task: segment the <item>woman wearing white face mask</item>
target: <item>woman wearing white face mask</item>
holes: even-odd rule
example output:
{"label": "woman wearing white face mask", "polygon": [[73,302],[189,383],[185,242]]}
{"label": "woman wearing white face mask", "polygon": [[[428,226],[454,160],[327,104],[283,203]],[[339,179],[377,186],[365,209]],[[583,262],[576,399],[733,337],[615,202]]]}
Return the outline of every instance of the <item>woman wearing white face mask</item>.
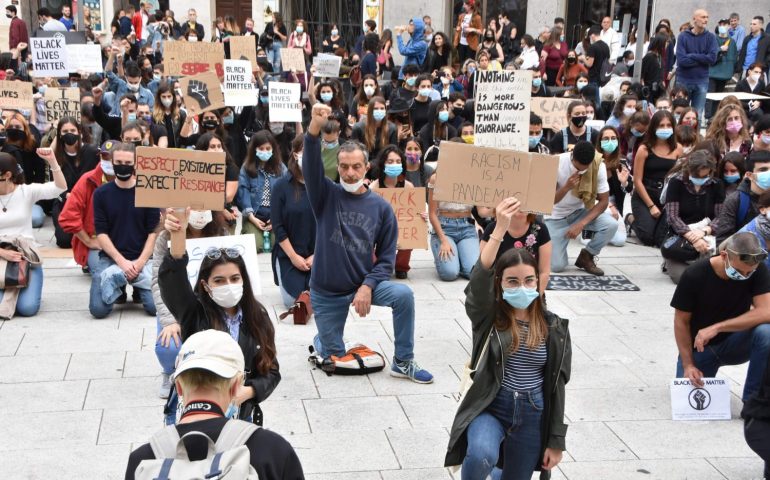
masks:
{"label": "woman wearing white face mask", "polygon": [[155,98],[152,117],[155,124],[165,126],[168,136],[168,148],[181,148],[181,144],[179,141],[180,133],[187,117],[186,112],[180,110],[175,100],[174,92],[171,83],[161,82],[156,93]]}
{"label": "woman wearing white face mask", "polygon": [[372,98],[382,96],[381,91],[375,76],[371,75],[364,75],[362,81],[362,86],[354,97],[349,109],[351,114],[359,121],[367,115],[368,105],[369,102]]}
{"label": "woman wearing white face mask", "polygon": [[[249,276],[243,259],[238,249],[226,249],[210,248],[203,257],[194,289],[190,286],[187,269],[188,259],[186,253],[181,258],[166,254],[159,269],[158,278],[160,293],[169,311],[180,324],[182,341],[200,331],[213,328],[229,333],[239,344],[246,359],[245,385],[239,388],[234,401],[239,407],[238,417],[262,425],[262,414],[259,404],[268,398],[280,381],[279,367],[276,358],[275,333],[267,311],[254,297]],[[167,209],[165,227],[171,233],[181,231],[182,225],[173,209]]]}

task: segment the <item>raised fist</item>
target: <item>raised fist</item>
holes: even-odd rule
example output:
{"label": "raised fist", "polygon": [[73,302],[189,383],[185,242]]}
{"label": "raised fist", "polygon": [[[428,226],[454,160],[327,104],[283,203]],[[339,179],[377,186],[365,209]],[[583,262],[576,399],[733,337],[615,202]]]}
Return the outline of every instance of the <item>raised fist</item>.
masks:
{"label": "raised fist", "polygon": [[205,109],[211,105],[208,92],[207,85],[203,82],[197,80],[193,80],[188,83],[187,95],[192,98],[196,100],[201,110]]}

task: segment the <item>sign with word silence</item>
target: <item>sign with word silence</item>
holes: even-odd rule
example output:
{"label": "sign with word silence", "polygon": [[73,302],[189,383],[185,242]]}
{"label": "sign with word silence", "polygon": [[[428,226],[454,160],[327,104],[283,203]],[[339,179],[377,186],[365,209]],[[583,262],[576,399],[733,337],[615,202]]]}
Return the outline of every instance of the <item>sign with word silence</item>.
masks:
{"label": "sign with word silence", "polygon": [[66,41],[63,35],[53,36],[55,37],[41,38],[30,38],[32,56],[33,70],[30,74],[34,77],[68,77],[70,72],[67,56],[67,50]]}
{"label": "sign with word silence", "polygon": [[727,380],[718,378],[703,378],[703,387],[699,388],[692,384],[688,378],[677,378],[672,381],[670,386],[672,414],[672,420],[731,420],[730,395],[730,385]]}
{"label": "sign with word silence", "polygon": [[197,115],[201,113],[222,108],[225,106],[224,98],[220,82],[215,72],[206,72],[191,76],[184,77],[179,81],[188,115]]}
{"label": "sign with word silence", "polygon": [[474,145],[516,150],[524,152],[528,151],[528,138],[530,110],[532,71],[490,71],[477,73],[476,82],[474,137]]}
{"label": "sign with word silence", "polygon": [[423,186],[419,188],[381,188],[371,190],[389,202],[397,219],[399,235],[397,245],[399,249],[428,249],[427,223],[420,214],[425,213],[426,190]]}
{"label": "sign with word silence", "polygon": [[152,147],[139,147],[136,151],[136,206],[161,208],[170,207],[191,207],[198,210],[209,210],[218,211],[224,209],[226,160],[224,152],[212,152]]}
{"label": "sign with word silence", "polygon": [[254,85],[251,81],[252,74],[251,69],[251,63],[247,60],[224,60],[225,75],[223,87],[224,91],[224,101],[227,106],[250,106],[255,104],[257,96],[257,92]]}
{"label": "sign with word silence", "polygon": [[302,122],[302,110],[300,84],[294,83],[269,82],[269,109],[271,122]]}
{"label": "sign with word silence", "polygon": [[211,42],[199,42],[171,41],[164,44],[164,71],[167,76],[189,76],[211,71],[216,73],[217,77],[223,77],[224,50],[221,43]]}
{"label": "sign with word silence", "polygon": [[557,183],[558,157],[503,149],[489,148],[450,142],[442,142],[438,159],[440,167],[437,171],[437,178],[433,197],[437,200],[489,207],[496,207],[504,198],[515,197],[522,202],[522,210],[542,214],[550,214],[553,208]]}
{"label": "sign with word silence", "polygon": [[233,248],[237,250],[244,260],[251,285],[253,295],[256,297],[262,293],[255,239],[254,235],[249,234],[247,235],[238,235],[224,236],[190,239],[186,239],[186,251],[188,255],[188,260],[187,271],[191,286],[195,288],[201,263],[207,250],[211,248]]}
{"label": "sign with word silence", "polygon": [[0,80],[0,104],[3,108],[23,110],[29,110],[33,108],[33,96],[32,83],[28,82]]}
{"label": "sign with word silence", "polygon": [[567,108],[575,99],[569,99],[550,97],[533,97],[531,103],[531,111],[541,117],[543,129],[551,129],[556,132],[568,126],[567,113]]}
{"label": "sign with word silence", "polygon": [[44,94],[44,99],[46,110],[46,122],[54,124],[64,117],[73,117],[80,121],[81,115],[81,99],[79,87],[48,87]]}

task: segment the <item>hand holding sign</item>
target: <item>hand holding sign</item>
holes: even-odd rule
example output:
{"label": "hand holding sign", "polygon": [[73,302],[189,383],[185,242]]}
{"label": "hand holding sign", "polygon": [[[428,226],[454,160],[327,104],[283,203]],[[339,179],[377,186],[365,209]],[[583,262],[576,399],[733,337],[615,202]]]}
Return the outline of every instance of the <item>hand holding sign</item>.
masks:
{"label": "hand holding sign", "polygon": [[190,208],[167,208],[165,214],[164,228],[171,233],[171,254],[173,258],[178,259],[183,257],[186,251],[185,244],[187,223],[189,218]]}
{"label": "hand holding sign", "polygon": [[516,197],[510,197],[501,201],[495,209],[497,226],[503,230],[507,231],[514,215],[520,211],[521,203]]}

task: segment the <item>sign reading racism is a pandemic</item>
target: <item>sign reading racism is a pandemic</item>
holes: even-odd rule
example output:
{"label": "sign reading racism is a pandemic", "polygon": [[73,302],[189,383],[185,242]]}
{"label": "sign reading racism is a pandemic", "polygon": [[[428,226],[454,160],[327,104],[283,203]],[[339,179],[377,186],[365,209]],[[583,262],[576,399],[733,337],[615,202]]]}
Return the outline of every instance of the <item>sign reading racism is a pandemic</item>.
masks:
{"label": "sign reading racism is a pandemic", "polygon": [[426,190],[423,186],[419,188],[383,188],[371,190],[389,202],[397,219],[399,235],[397,244],[399,249],[428,249],[427,221],[420,215],[425,213]]}
{"label": "sign reading racism is a pandemic", "polygon": [[515,150],[524,152],[528,151],[528,135],[530,110],[532,71],[493,71],[477,72],[476,83],[474,137],[474,145]]}

